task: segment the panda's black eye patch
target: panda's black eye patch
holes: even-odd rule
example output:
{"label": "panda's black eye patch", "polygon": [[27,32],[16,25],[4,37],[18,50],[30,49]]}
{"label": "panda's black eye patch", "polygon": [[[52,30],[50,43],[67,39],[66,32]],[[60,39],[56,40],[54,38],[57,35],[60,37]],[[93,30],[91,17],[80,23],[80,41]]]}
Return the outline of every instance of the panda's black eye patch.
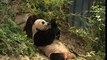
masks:
{"label": "panda's black eye patch", "polygon": [[46,23],[44,22],[43,20],[42,24]]}

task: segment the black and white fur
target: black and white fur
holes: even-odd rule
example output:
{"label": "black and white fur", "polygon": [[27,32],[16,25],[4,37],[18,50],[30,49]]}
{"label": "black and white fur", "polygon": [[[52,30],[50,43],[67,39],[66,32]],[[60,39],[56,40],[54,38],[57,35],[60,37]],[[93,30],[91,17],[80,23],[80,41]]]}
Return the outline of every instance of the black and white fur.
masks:
{"label": "black and white fur", "polygon": [[[70,52],[60,41],[56,41],[54,40],[59,39],[60,35],[60,30],[57,25],[56,20],[51,20],[49,23],[42,19],[39,19],[34,16],[30,16],[28,19],[24,30],[25,30],[28,36],[28,37],[33,38],[34,44],[36,46],[42,51],[44,52],[46,56],[50,58],[50,60],[65,60],[70,57],[73,57],[75,55],[71,53]],[[45,23],[42,23],[43,22]]]}
{"label": "black and white fur", "polygon": [[42,30],[42,31],[39,29],[37,29],[37,31],[34,36],[34,43],[40,50],[44,52],[46,56],[50,58],[50,60],[65,60],[69,58],[73,58],[75,55],[72,53],[59,41],[57,40],[57,41],[55,40],[61,38],[60,37],[60,30],[57,25],[56,20],[51,20],[50,23],[51,28],[46,30]]}

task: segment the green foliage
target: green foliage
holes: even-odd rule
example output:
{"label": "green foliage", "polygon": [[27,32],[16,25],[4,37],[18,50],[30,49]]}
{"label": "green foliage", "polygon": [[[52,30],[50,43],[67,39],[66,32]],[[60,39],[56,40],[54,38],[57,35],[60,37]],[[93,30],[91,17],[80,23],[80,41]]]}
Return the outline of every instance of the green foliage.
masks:
{"label": "green foliage", "polygon": [[[92,38],[96,41],[96,46],[94,42],[94,48],[96,51],[101,50],[104,52],[105,51],[104,47],[105,49],[105,7],[104,3],[106,2],[101,1],[99,1],[100,2],[99,4],[98,2],[97,0],[92,7],[91,13],[89,14],[91,14],[90,18],[88,22],[89,23],[89,27],[90,31],[88,32],[90,33]],[[101,2],[103,2],[102,3],[101,5]]]}
{"label": "green foliage", "polygon": [[47,20],[53,19],[53,18],[57,20],[66,20],[67,14],[68,4],[69,4],[72,2],[68,0],[29,0],[30,7],[31,11],[30,12],[34,14],[39,16],[40,17],[41,17]]}
{"label": "green foliage", "polygon": [[1,13],[0,18],[1,18],[0,21],[0,54],[5,55],[13,56],[26,55],[31,55],[35,53],[35,50],[32,40],[27,38],[25,33],[21,31],[19,27],[17,26],[19,25],[15,25],[17,24],[13,21],[15,17],[14,18],[15,14],[15,11],[14,13],[13,8],[11,4],[12,4],[12,1],[10,0],[0,0],[0,15]]}
{"label": "green foliage", "polygon": [[33,54],[35,49],[34,48],[32,41],[32,40],[27,38],[25,33],[22,32],[18,27],[11,19],[12,18],[8,18],[4,19],[5,20],[1,23],[3,24],[0,24],[0,29],[1,27],[0,32],[0,54],[6,55],[10,55],[17,56],[21,54],[24,55],[26,54],[27,55]]}
{"label": "green foliage", "polygon": [[87,37],[88,33],[83,29],[78,29],[75,27],[70,27],[70,30],[69,30],[73,35],[84,38]]}
{"label": "green foliage", "polygon": [[88,17],[82,17],[87,19],[84,19],[88,21],[84,21],[87,23],[87,29],[86,27],[87,30],[86,31],[81,28],[71,27],[70,30],[71,34],[74,34],[76,36],[81,36],[79,37],[83,38],[84,41],[85,39],[86,44],[87,44],[85,48],[87,49],[85,50],[89,50],[87,51],[92,50],[96,51],[96,56],[95,56],[97,60],[98,58],[102,60],[105,58],[105,0],[97,0],[99,1],[94,1],[93,6],[92,6]]}

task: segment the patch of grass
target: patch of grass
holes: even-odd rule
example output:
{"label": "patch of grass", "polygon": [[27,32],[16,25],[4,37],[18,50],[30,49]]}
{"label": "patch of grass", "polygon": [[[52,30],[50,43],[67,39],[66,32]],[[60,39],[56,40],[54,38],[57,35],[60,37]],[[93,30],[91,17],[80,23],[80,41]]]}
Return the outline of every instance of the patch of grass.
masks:
{"label": "patch of grass", "polygon": [[[11,0],[0,0],[0,15],[1,13],[0,18],[1,16],[0,23],[0,54],[3,55],[13,56],[26,55],[33,55],[35,53],[36,49],[34,45],[33,44],[32,40],[28,38],[27,37],[25,33],[26,32],[22,32],[19,27],[14,21],[16,13],[14,10],[12,3],[13,5],[13,1]],[[18,0],[17,2],[17,3],[21,1]],[[23,0],[22,2],[24,3]]]}
{"label": "patch of grass", "polygon": [[1,25],[0,23],[0,29],[1,27],[0,32],[0,54],[7,55],[12,55],[17,56],[21,54],[22,55],[30,55],[36,52],[34,52],[35,50],[32,40],[27,38],[26,34],[20,30],[18,26],[14,23],[15,22],[10,19],[12,18],[7,18],[9,19],[5,18],[2,23]]}

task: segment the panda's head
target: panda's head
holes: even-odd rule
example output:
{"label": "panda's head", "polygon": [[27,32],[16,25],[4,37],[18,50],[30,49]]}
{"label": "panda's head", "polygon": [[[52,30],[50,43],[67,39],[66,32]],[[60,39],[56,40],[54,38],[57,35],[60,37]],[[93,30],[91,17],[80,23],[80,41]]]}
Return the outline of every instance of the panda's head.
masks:
{"label": "panda's head", "polygon": [[33,35],[33,37],[35,33],[39,31],[45,31],[49,29],[50,28],[50,24],[46,21],[43,19],[38,19],[36,20],[35,21],[33,25],[32,24],[32,29]]}

